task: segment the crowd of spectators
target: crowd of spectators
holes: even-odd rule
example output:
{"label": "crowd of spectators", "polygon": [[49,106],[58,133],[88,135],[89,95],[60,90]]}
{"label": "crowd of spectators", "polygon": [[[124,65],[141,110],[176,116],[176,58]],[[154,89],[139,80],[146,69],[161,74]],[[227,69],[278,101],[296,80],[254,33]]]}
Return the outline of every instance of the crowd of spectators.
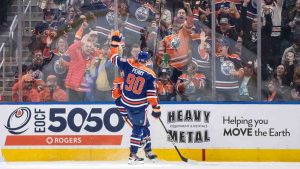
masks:
{"label": "crowd of spectators", "polygon": [[[212,15],[211,0],[176,0],[172,1],[160,0],[119,0],[118,7],[119,14],[117,19],[111,18],[110,12],[114,12],[113,0],[67,0],[63,1],[49,0],[40,0],[39,4],[44,13],[44,21],[36,25],[33,31],[31,42],[28,46],[32,53],[32,64],[24,66],[25,70],[22,79],[17,80],[13,88],[13,101],[19,101],[19,83],[22,82],[22,101],[69,101],[73,102],[100,101],[112,101],[111,93],[114,79],[118,73],[109,60],[110,37],[109,31],[115,27],[110,21],[116,23],[123,34],[122,49],[122,57],[135,59],[140,50],[145,50],[152,54],[152,59],[147,65],[157,73],[157,88],[159,99],[165,101],[257,101],[257,68],[258,22],[261,22],[261,44],[262,96],[263,101],[287,101],[300,99],[300,38],[300,0],[262,0],[262,10],[261,18],[256,14],[257,0],[216,0],[216,14]],[[212,16],[216,16],[216,27],[212,27]],[[213,83],[216,90],[216,97],[212,96]],[[215,52],[212,51],[212,43],[214,37],[215,43]],[[216,29],[216,35],[212,36],[212,29]],[[133,30],[138,27],[138,31]],[[212,60],[216,61],[212,65]]]}

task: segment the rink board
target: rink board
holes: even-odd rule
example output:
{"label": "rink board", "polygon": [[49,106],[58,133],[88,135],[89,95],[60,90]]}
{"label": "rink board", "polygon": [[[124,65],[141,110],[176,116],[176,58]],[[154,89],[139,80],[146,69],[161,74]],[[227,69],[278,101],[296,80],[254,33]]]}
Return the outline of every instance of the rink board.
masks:
{"label": "rink board", "polygon": [[[2,149],[2,151],[5,161],[11,162],[22,161],[120,161],[128,159],[128,149],[61,149],[51,149],[47,150],[43,149]],[[253,149],[251,150],[247,149],[243,150],[239,149],[200,149],[202,150],[194,149],[196,150],[188,149],[180,149],[180,152],[186,157],[192,160],[198,161],[217,162],[238,162],[236,161],[245,162],[300,162],[300,150],[269,150]],[[159,156],[159,160],[174,161],[181,161],[178,155],[174,149],[154,149],[154,152]],[[144,153],[140,153],[142,157]]]}
{"label": "rink board", "polygon": [[[281,104],[264,104],[260,103],[234,104],[221,104],[217,103],[203,104],[161,104],[162,120],[171,134],[172,138],[183,155],[190,159],[200,161],[267,161],[300,162],[300,122],[300,104],[289,103]],[[131,129],[124,121],[113,104],[97,104],[92,104],[4,104],[0,105],[1,115],[0,139],[2,158],[6,161],[113,161],[126,160],[129,153],[128,149]],[[149,114],[152,148],[161,160],[174,161],[180,161],[179,157],[161,124]],[[145,154],[141,151],[141,157]]]}

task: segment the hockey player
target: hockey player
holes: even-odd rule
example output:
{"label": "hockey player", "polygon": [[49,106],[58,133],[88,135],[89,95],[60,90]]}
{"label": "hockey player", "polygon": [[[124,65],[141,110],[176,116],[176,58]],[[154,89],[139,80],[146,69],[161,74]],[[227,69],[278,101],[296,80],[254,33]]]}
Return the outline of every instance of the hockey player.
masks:
{"label": "hockey player", "polygon": [[[120,72],[121,76],[114,79],[113,86],[112,94],[112,98],[116,100],[115,101],[117,108],[122,116],[125,122],[132,128],[132,121],[128,116],[128,114],[126,110],[120,103],[121,103],[120,101],[122,93],[124,81],[124,72]],[[151,149],[151,139],[149,134],[148,136],[149,130],[149,125],[145,126],[144,127],[143,134],[143,138],[141,144],[145,152],[147,152],[147,150]],[[149,155],[149,152],[148,154],[146,153],[146,155]]]}
{"label": "hockey player", "polygon": [[[141,147],[142,143],[143,136],[147,135],[150,136],[150,130],[144,130],[145,126],[149,126],[149,122],[147,118],[146,110],[149,104],[151,105],[153,110],[152,114],[155,118],[159,118],[161,114],[160,108],[158,105],[156,90],[156,76],[154,72],[146,66],[146,62],[149,60],[149,56],[148,52],[141,51],[138,55],[138,59],[136,60],[130,59],[126,60],[118,55],[118,51],[119,43],[121,40],[120,31],[113,31],[112,34],[111,50],[110,57],[112,63],[118,66],[120,70],[124,71],[124,80],[122,94],[118,104],[122,105],[125,108],[132,123],[132,132],[130,142],[130,147],[129,164],[136,162],[143,163],[144,159],[137,156],[138,149]],[[150,145],[148,150],[145,146],[146,157],[150,159],[155,159],[158,157],[152,153]]]}

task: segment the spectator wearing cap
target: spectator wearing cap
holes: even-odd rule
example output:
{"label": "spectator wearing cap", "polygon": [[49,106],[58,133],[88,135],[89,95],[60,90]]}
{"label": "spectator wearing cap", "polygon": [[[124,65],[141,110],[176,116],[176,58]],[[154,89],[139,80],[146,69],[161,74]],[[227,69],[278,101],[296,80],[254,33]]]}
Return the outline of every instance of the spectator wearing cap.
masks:
{"label": "spectator wearing cap", "polygon": [[229,22],[229,18],[227,17],[221,17],[219,21],[218,27],[217,27],[216,31],[219,33],[223,36],[227,38],[229,38],[235,41],[237,41],[238,37],[238,35],[234,27],[231,26]]}
{"label": "spectator wearing cap", "polygon": [[256,101],[257,97],[257,78],[254,69],[254,62],[252,61],[247,61],[249,62],[245,63],[243,67],[244,71],[244,75],[240,82],[239,93],[239,97],[241,101]]}
{"label": "spectator wearing cap", "polygon": [[61,89],[59,85],[57,83],[57,77],[54,75],[49,75],[47,78],[46,85],[45,89],[41,92],[40,91],[40,96],[41,102],[62,102],[67,101],[67,95],[65,91]]}
{"label": "spectator wearing cap", "polygon": [[[49,45],[53,45],[51,44],[54,38],[55,39],[57,35],[57,30],[59,26],[59,23],[54,20],[54,10],[52,9],[45,9],[43,10],[44,14],[44,20],[36,25],[33,31],[33,35],[31,39],[31,43],[27,46],[31,49],[36,48],[35,44],[36,45],[38,44]],[[51,43],[49,44],[48,44],[50,41]],[[42,47],[41,49],[43,50]]]}
{"label": "spectator wearing cap", "polygon": [[228,38],[221,38],[219,37],[216,41],[216,94],[217,98],[215,98],[219,101],[236,101],[238,100],[239,92],[239,80],[243,77],[244,73],[244,72],[241,61],[239,55],[233,53],[231,40]]}
{"label": "spectator wearing cap", "polygon": [[37,87],[38,83],[38,79],[37,81],[33,76],[31,72],[29,72],[24,75],[23,75],[21,80],[18,81],[13,85],[12,90],[12,101],[16,102],[20,102],[19,97],[20,93],[19,92],[19,87],[21,84],[22,90],[22,101],[25,102],[40,102],[40,97],[39,92]]}
{"label": "spectator wearing cap", "polygon": [[46,22],[49,26],[50,28],[55,29],[56,29],[57,25],[57,23],[55,19],[55,14],[54,9],[45,9],[43,10],[44,14],[44,22]]}

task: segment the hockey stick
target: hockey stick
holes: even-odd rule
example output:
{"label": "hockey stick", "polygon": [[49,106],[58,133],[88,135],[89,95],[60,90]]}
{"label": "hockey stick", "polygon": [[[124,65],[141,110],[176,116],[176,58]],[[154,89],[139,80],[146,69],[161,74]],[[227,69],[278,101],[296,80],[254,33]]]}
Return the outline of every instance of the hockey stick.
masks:
{"label": "hockey stick", "polygon": [[181,154],[179,150],[175,144],[175,143],[170,134],[166,128],[162,120],[161,119],[160,117],[159,119],[168,136],[172,142],[173,145],[176,150],[182,161],[187,162],[191,161],[190,160],[186,158]]}

